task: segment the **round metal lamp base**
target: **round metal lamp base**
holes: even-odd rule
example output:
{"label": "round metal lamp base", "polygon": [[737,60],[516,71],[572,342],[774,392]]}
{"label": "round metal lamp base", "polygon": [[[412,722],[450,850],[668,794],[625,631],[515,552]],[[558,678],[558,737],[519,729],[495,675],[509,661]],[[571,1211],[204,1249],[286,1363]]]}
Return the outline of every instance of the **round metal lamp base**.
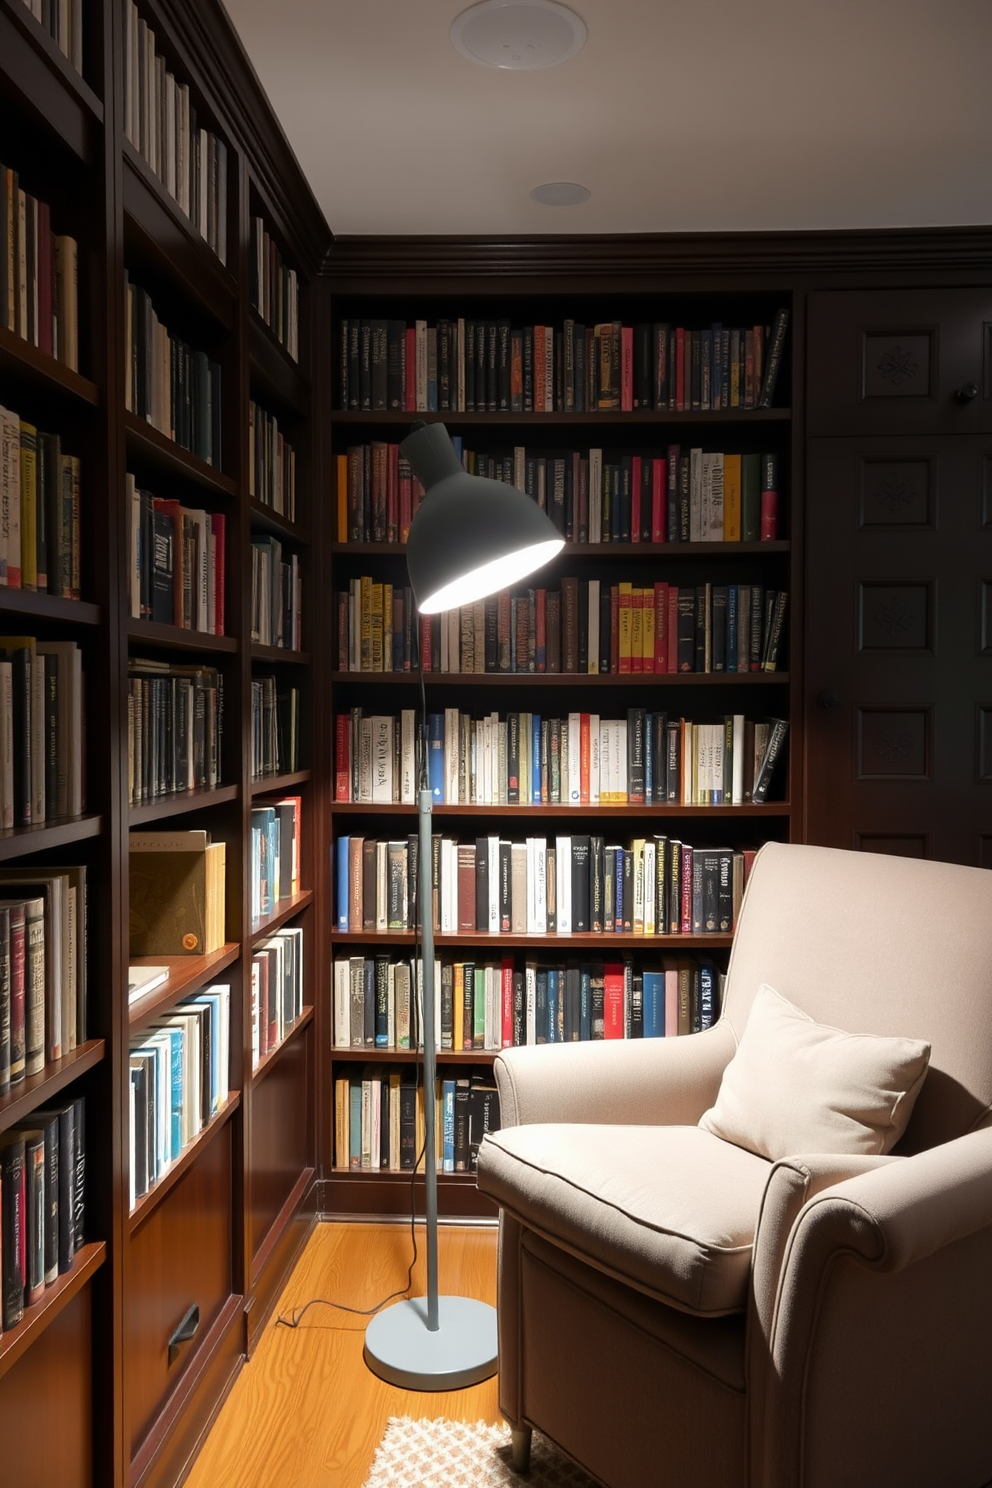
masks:
{"label": "round metal lamp base", "polygon": [[438,1298],[439,1329],[432,1332],[427,1329],[427,1299],[422,1297],[401,1301],[377,1314],[370,1322],[365,1333],[364,1359],[372,1372],[392,1385],[429,1392],[461,1388],[478,1383],[495,1375],[498,1365],[496,1309],[473,1298],[442,1296]]}

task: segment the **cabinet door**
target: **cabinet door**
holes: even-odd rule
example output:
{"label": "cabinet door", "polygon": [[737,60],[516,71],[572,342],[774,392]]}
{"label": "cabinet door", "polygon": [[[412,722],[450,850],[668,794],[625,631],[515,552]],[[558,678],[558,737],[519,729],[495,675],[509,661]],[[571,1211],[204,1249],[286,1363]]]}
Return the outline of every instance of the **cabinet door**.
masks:
{"label": "cabinet door", "polygon": [[808,841],[992,866],[992,438],[932,437],[813,439],[808,443],[806,596],[807,640],[805,719]]}
{"label": "cabinet door", "polygon": [[992,430],[992,288],[853,292],[827,291],[810,294],[808,310],[808,369],[807,430],[810,435],[908,433],[972,434]]}

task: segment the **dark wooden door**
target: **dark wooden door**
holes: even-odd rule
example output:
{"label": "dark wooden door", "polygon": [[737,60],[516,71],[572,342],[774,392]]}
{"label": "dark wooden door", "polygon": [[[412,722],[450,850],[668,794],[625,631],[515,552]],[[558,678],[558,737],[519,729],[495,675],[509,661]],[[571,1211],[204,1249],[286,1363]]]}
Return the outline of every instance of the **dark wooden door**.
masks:
{"label": "dark wooden door", "polygon": [[[872,420],[886,432],[863,432],[866,401],[853,395],[810,413],[810,424],[832,432],[807,440],[805,741],[807,794],[806,840],[831,845],[992,866],[992,436],[981,395],[968,405],[989,432],[963,433],[957,421],[958,406],[945,397],[944,431],[909,433],[914,421],[884,400]],[[918,293],[914,325],[930,325],[937,352],[952,339],[935,311],[947,308],[947,296]],[[865,296],[821,296],[817,300],[836,300],[833,338],[852,342],[850,303]],[[909,296],[877,295],[881,308],[857,324],[884,324],[885,302],[897,299],[905,310]],[[972,347],[988,334],[982,321],[973,319]],[[962,344],[961,295],[957,295],[955,341]],[[972,294],[972,311],[980,317],[985,300]],[[809,324],[827,323],[822,303]],[[860,374],[848,363],[848,384]]]}

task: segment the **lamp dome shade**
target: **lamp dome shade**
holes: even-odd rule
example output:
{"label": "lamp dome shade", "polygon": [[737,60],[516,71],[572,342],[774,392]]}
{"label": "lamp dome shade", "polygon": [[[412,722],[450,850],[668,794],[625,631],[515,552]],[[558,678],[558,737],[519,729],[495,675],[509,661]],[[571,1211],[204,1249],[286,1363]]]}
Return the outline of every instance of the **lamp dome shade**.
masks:
{"label": "lamp dome shade", "polygon": [[443,423],[416,425],[399,447],[426,490],[424,497],[412,521],[407,541],[407,567],[416,603],[421,614],[437,613],[479,600],[525,577],[557,555],[565,541],[548,516],[528,495],[507,483],[471,475],[464,470]]}

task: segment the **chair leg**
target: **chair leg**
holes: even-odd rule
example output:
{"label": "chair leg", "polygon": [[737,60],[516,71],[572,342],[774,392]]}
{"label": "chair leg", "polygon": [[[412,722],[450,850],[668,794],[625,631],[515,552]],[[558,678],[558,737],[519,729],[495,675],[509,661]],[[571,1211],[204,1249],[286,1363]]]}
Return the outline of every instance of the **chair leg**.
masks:
{"label": "chair leg", "polygon": [[525,1473],[529,1470],[531,1449],[532,1431],[529,1426],[511,1426],[511,1468],[516,1473]]}

